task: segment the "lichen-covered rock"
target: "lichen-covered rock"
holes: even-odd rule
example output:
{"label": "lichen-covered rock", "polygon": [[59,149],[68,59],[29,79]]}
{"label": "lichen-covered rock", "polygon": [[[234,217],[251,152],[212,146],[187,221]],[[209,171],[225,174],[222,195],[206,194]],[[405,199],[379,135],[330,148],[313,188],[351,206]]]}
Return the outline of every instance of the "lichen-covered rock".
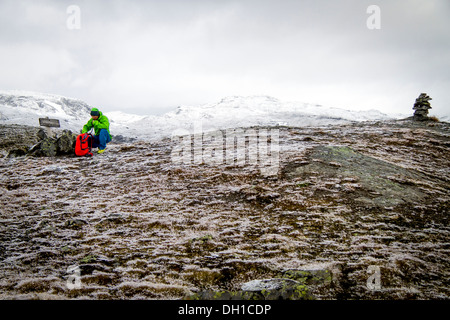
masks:
{"label": "lichen-covered rock", "polygon": [[76,140],[76,135],[74,134],[69,130],[63,130],[63,131],[60,136],[56,139],[57,153],[58,155],[62,155],[73,154]]}
{"label": "lichen-covered rock", "polygon": [[74,153],[74,148],[76,139],[76,135],[69,130],[57,131],[54,135],[49,136],[46,131],[41,128],[37,128],[33,127],[16,125],[1,125],[0,136],[3,140],[0,144],[0,148],[9,158],[29,155],[32,156],[38,156],[51,157],[65,155],[70,155]]}
{"label": "lichen-covered rock", "polygon": [[206,290],[187,297],[188,300],[312,300],[316,298],[309,292],[308,286],[292,279],[277,278],[271,279],[253,280],[243,284],[241,290],[235,291],[222,291]]}
{"label": "lichen-covered rock", "polygon": [[[291,179],[306,178],[313,176],[318,172],[329,178],[336,179],[341,182],[330,186],[331,189],[340,190],[345,192],[356,202],[369,206],[392,206],[425,198],[425,195],[420,188],[413,182],[425,179],[424,175],[416,171],[403,168],[394,164],[365,155],[347,146],[318,146],[311,149],[308,153],[308,162],[297,165],[288,165],[283,173]],[[401,178],[411,182],[403,184]],[[350,180],[353,184],[345,183]]]}
{"label": "lichen-covered rock", "polygon": [[273,279],[253,280],[242,285],[242,291],[248,294],[253,294],[255,298],[256,296],[265,300],[310,300],[315,298],[310,294],[308,287],[306,285],[294,280],[290,279],[278,278]]}
{"label": "lichen-covered rock", "polygon": [[327,284],[331,283],[332,279],[332,272],[329,270],[319,269],[321,270],[287,270],[282,273],[283,278],[292,279],[297,281],[300,283],[309,284],[307,285],[314,284],[314,285],[321,284]]}
{"label": "lichen-covered rock", "polygon": [[60,155],[69,155],[74,153],[74,149],[76,137],[71,131],[67,130],[63,130],[62,133],[56,135],[56,137],[45,137],[40,143],[34,146],[30,153],[35,156],[45,156],[50,157]]}
{"label": "lichen-covered rock", "polygon": [[57,147],[56,142],[54,139],[50,138],[45,138],[47,139],[42,140],[38,147],[33,154],[33,155],[38,156],[44,156],[49,157],[56,156],[57,152]]}
{"label": "lichen-covered rock", "polygon": [[0,155],[9,158],[17,157],[27,155],[30,149],[30,148],[41,140],[37,135],[39,129],[34,127],[19,125],[0,125]]}

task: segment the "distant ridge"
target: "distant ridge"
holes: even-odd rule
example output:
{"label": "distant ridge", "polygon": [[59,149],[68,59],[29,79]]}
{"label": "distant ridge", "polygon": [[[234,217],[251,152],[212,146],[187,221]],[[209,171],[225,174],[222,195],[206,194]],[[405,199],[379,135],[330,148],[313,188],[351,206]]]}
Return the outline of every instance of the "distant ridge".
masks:
{"label": "distant ridge", "polygon": [[[112,134],[148,139],[164,137],[170,137],[173,132],[178,129],[193,130],[211,130],[238,127],[261,126],[321,126],[347,123],[355,121],[371,121],[395,119],[395,117],[380,112],[376,110],[360,111],[354,111],[308,103],[296,102],[284,102],[269,96],[261,95],[257,96],[233,96],[225,97],[218,102],[197,106],[179,106],[174,110],[160,116],[150,115],[146,116],[131,114],[121,111],[105,112],[111,123]],[[51,94],[20,91],[0,91],[0,124],[18,124],[38,126],[38,117],[59,118],[62,128],[78,132],[90,117],[89,113],[91,106],[82,100]]]}

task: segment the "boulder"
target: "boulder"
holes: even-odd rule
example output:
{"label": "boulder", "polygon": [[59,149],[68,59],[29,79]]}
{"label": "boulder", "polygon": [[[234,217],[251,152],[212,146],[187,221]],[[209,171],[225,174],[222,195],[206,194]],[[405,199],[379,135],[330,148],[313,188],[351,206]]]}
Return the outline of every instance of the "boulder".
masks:
{"label": "boulder", "polygon": [[189,300],[314,300],[315,298],[310,292],[306,285],[292,279],[276,278],[271,279],[253,280],[243,284],[240,291],[223,291],[205,290],[190,296],[185,299]]}
{"label": "boulder", "polygon": [[73,134],[70,130],[55,130],[53,134],[49,135],[47,131],[41,128],[21,125],[0,125],[0,155],[8,158],[24,156],[43,156],[50,157],[55,156],[70,155],[74,154],[75,143],[77,135]]}
{"label": "boulder", "polygon": [[76,138],[75,134],[68,130],[64,130],[59,134],[56,135],[56,137],[48,137],[44,131],[40,130],[37,134],[39,138],[43,138],[42,140],[33,146],[30,150],[28,154],[35,156],[45,156],[50,157],[60,155],[69,155],[74,153],[74,150]]}
{"label": "boulder", "polygon": [[311,300],[315,298],[310,293],[307,286],[295,280],[282,278],[275,278],[271,279],[255,280],[242,284],[242,291],[253,297],[253,299],[258,298],[262,300]]}
{"label": "boulder", "polygon": [[68,154],[73,154],[75,145],[76,137],[78,137],[69,130],[63,130],[62,134],[57,138],[56,142],[57,150],[57,154],[61,155]]}

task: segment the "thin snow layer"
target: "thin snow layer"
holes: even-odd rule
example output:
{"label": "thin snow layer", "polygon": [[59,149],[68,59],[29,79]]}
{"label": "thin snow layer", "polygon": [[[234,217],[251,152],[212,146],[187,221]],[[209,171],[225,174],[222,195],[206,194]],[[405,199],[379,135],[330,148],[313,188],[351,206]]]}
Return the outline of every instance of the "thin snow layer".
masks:
{"label": "thin snow layer", "polygon": [[[279,134],[279,167],[275,175],[264,175],[257,165],[186,163],[175,163],[172,155],[177,142],[167,139],[156,143],[110,144],[104,154],[88,158],[65,157],[45,158],[8,158],[0,160],[0,298],[155,299],[178,299],[204,289],[239,290],[244,282],[283,276],[287,270],[333,270],[333,280],[325,290],[311,293],[320,298],[368,299],[449,298],[448,279],[450,275],[448,210],[449,198],[449,128],[442,123],[434,127],[381,123],[315,128],[281,128]],[[369,266],[378,266],[381,270],[381,288],[373,291],[367,288]],[[319,153],[328,146],[339,146],[327,153]],[[392,202],[389,195],[403,193]],[[382,180],[385,191],[374,184]],[[352,167],[345,162],[357,161]]]}

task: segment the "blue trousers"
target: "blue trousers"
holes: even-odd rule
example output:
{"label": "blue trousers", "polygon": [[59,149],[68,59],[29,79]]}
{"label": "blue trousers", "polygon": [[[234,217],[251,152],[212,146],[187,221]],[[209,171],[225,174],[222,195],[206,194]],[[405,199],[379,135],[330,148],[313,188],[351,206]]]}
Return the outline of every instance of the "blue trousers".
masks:
{"label": "blue trousers", "polygon": [[111,138],[107,130],[105,129],[101,129],[98,136],[94,135],[93,136],[92,144],[92,148],[97,148],[101,150],[105,149],[106,148],[106,144],[110,142],[111,140]]}

